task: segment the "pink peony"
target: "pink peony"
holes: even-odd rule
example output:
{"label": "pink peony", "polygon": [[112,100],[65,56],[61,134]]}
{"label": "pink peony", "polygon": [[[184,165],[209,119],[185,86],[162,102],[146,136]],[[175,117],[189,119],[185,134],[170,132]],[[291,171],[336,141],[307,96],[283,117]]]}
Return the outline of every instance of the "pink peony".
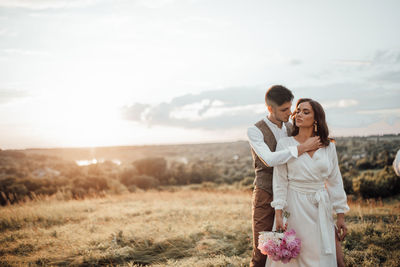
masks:
{"label": "pink peony", "polygon": [[291,256],[291,251],[290,251],[286,249],[282,249],[281,253],[282,257],[287,258]]}
{"label": "pink peony", "polygon": [[301,246],[301,242],[299,238],[296,238],[295,231],[292,229],[283,233],[269,232],[261,232],[259,238],[259,243],[258,248],[262,254],[267,255],[274,261],[281,261],[285,263],[289,262],[292,258],[296,258],[300,251]]}
{"label": "pink peony", "polygon": [[258,248],[261,252],[262,254],[266,255],[268,254],[267,250],[268,252],[268,247],[266,243],[262,244],[263,243],[259,243]]}
{"label": "pink peony", "polygon": [[297,248],[298,247],[300,247],[301,243],[300,239],[299,238],[295,238],[289,241],[287,239],[287,243],[286,245],[289,250],[293,250]]}

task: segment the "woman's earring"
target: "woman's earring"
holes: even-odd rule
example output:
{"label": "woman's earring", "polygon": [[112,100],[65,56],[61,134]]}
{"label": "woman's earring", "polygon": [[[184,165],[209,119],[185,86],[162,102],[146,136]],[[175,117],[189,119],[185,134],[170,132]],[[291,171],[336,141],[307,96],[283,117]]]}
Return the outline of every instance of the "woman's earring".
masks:
{"label": "woman's earring", "polygon": [[315,122],[314,125],[314,132],[317,132],[318,130],[317,126],[317,122]]}

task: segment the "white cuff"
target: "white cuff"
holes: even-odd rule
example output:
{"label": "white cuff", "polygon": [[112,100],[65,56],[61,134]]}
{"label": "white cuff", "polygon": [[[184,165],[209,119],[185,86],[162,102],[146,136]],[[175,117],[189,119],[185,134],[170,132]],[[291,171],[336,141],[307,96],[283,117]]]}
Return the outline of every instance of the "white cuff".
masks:
{"label": "white cuff", "polygon": [[274,207],[272,208],[282,210],[287,206],[287,202],[283,200],[273,200],[275,201],[271,202],[271,207]]}
{"label": "white cuff", "polygon": [[335,210],[336,214],[341,213],[345,213],[349,211],[350,209],[346,204],[346,207],[342,208],[336,208]]}
{"label": "white cuff", "polygon": [[292,146],[288,147],[288,148],[291,154],[294,158],[298,158],[298,151],[297,146]]}

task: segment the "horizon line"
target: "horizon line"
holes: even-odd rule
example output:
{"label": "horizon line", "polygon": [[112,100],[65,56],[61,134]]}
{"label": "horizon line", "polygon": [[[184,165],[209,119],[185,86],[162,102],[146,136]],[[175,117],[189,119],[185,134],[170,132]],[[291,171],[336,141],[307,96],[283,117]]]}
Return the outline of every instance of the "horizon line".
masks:
{"label": "horizon line", "polygon": [[[46,150],[69,149],[85,149],[108,148],[112,148],[135,147],[158,146],[168,146],[191,145],[197,145],[218,144],[227,143],[244,142],[248,142],[248,140],[242,139],[237,139],[235,142],[234,140],[228,141],[209,141],[193,143],[193,142],[169,143],[157,143],[137,144],[115,145],[93,146],[75,146],[41,147],[36,147],[16,148],[12,148],[2,149],[0,146],[0,151],[4,151],[33,150]],[[358,137],[362,138],[375,137],[396,136],[400,136],[400,133],[389,133],[385,134],[361,135],[348,135],[336,136],[332,139],[339,138],[349,138]]]}

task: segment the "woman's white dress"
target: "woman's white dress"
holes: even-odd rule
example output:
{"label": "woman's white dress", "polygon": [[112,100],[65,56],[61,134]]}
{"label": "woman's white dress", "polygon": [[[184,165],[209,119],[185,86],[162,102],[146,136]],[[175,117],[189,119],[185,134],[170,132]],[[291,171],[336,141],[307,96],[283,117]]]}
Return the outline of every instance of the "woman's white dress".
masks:
{"label": "woman's white dress", "polygon": [[[334,230],[333,211],[337,213],[343,213],[349,210],[337,159],[335,144],[331,142],[329,146],[316,150],[312,157],[307,152],[298,157],[290,160],[285,164],[274,167],[273,180],[273,194],[274,198],[270,205],[276,209],[287,210],[290,214],[288,221],[288,230],[293,229],[296,231],[296,236],[301,239],[301,249],[298,257],[285,264],[268,259],[266,265],[275,267],[306,266],[337,267]],[[300,144],[292,137],[280,138],[276,151],[284,149],[290,146],[296,146]]]}

